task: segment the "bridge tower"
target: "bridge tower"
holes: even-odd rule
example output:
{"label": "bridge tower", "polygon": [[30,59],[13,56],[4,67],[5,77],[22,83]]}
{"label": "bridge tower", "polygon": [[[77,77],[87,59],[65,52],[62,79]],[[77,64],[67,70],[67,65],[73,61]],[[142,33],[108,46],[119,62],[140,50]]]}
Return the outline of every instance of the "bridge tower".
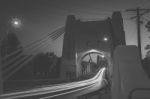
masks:
{"label": "bridge tower", "polygon": [[[114,12],[111,18],[108,18],[104,20],[96,21],[81,21],[77,19],[76,19],[74,15],[70,15],[67,17],[66,26],[63,45],[62,59],[61,72],[61,78],[64,79],[68,78],[68,79],[72,78],[76,78],[80,75],[81,69],[82,68],[78,67],[77,61],[79,56],[84,52],[94,49],[105,52],[110,59],[111,62],[111,60],[112,52],[115,46],[116,47],[118,45],[125,45],[125,34],[123,28],[123,20],[120,12]],[[106,41],[103,39],[105,38],[109,39]]]}

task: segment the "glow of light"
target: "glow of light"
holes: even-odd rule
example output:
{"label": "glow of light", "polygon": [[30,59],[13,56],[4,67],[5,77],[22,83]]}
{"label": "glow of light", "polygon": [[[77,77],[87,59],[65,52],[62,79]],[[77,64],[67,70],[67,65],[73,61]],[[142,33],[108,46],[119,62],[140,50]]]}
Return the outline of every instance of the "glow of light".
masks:
{"label": "glow of light", "polygon": [[[89,53],[91,53],[91,57],[92,57],[93,62],[96,62],[98,60],[96,59],[97,58],[97,55],[100,56],[103,59],[106,57],[104,52],[102,52],[95,49],[91,49],[87,51],[82,53],[80,60],[78,60],[80,62],[78,63],[79,65],[82,64],[80,63],[82,59],[82,61],[86,61],[89,60],[89,57],[85,56],[88,55]],[[96,55],[96,54],[98,54]]]}
{"label": "glow of light", "polygon": [[19,24],[18,21],[15,21],[14,24],[17,25]]}
{"label": "glow of light", "polygon": [[11,21],[13,27],[17,28],[21,27],[22,24],[20,19],[16,18],[13,18]]}
{"label": "glow of light", "polygon": [[86,52],[87,53],[96,52],[100,52],[98,50],[92,49]]}
{"label": "glow of light", "polygon": [[106,37],[104,37],[104,41],[108,41],[108,38]]}
{"label": "glow of light", "polygon": [[[5,94],[0,95],[0,98],[4,97],[8,98],[12,97],[10,98],[18,98],[22,97],[31,96],[39,95],[40,92],[40,95],[48,93],[58,92],[60,91],[64,91],[64,92],[56,94],[46,97],[45,97],[41,99],[46,99],[51,98],[56,96],[60,96],[66,94],[75,92],[79,93],[80,91],[84,89],[85,90],[86,88],[86,90],[88,89],[89,91],[87,93],[89,92],[98,90],[100,88],[104,87],[103,83],[104,81],[104,77],[106,69],[105,67],[104,67],[99,70],[99,71],[93,78],[81,81],[74,82],[68,83],[57,84],[53,86],[47,86],[39,88],[37,88],[30,90],[18,92]],[[92,86],[95,89],[91,89]],[[70,91],[69,89],[74,89]]]}
{"label": "glow of light", "polygon": [[92,52],[94,53],[98,53],[102,55],[100,55],[103,59],[105,57],[104,53],[94,49],[92,49],[88,51],[83,54],[89,53],[93,53]]}
{"label": "glow of light", "polygon": [[103,58],[106,56],[102,55],[100,56]]}

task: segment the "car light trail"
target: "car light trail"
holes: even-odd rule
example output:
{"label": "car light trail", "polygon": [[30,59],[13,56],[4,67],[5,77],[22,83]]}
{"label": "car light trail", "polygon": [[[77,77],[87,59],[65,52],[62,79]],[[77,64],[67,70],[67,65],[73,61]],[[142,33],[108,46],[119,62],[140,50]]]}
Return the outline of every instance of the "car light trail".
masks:
{"label": "car light trail", "polygon": [[[41,99],[45,99],[48,98],[62,95],[67,94],[74,92],[81,91],[79,90],[87,89],[93,86],[93,87],[96,86],[97,86],[95,90],[99,90],[98,89],[103,87],[102,83],[104,79],[104,76],[106,68],[104,67],[102,68],[101,68],[97,74],[92,78],[87,80],[81,81],[79,81],[68,83],[57,84],[52,86],[48,86],[41,88],[36,88],[31,90],[19,92],[12,93],[8,94],[0,95],[0,98],[6,99],[10,99],[11,96],[11,99],[24,97],[39,96],[44,94],[48,94],[57,92],[61,92],[62,93],[55,94],[51,96],[52,95],[50,95],[46,97],[41,97]],[[67,91],[71,89],[74,89],[70,91]]]}

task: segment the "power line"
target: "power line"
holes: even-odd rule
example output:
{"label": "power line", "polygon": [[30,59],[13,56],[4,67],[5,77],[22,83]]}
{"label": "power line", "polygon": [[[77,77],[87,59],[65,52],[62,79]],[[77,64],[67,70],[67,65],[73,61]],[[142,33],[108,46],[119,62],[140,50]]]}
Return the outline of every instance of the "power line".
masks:
{"label": "power line", "polygon": [[130,18],[131,19],[135,19],[136,17],[137,21],[137,34],[138,38],[137,36],[138,43],[138,46],[140,54],[140,57],[142,57],[141,44],[141,32],[140,27],[141,19],[140,21],[141,17],[142,16],[150,12],[150,9],[142,9],[138,7],[139,8],[133,9],[128,9],[125,11],[130,12],[136,12],[136,15]]}

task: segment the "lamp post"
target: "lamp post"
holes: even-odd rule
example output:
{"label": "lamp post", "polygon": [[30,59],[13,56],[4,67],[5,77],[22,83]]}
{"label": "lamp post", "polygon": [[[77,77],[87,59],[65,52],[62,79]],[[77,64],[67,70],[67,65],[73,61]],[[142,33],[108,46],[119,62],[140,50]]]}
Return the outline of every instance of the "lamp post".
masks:
{"label": "lamp post", "polygon": [[[2,51],[2,42],[5,38],[6,37],[8,43],[8,35],[10,31],[10,30],[12,27],[15,28],[20,28],[22,24],[20,19],[16,18],[12,18],[11,23],[11,25],[9,22],[8,27],[8,28],[6,32],[6,34],[0,41],[0,94],[4,93],[3,92],[3,85],[4,81],[3,83],[2,70],[2,54],[1,56],[2,52],[1,49]],[[6,49],[6,56],[7,54],[7,47]]]}
{"label": "lamp post", "polygon": [[[7,28],[6,36],[3,38],[8,39],[6,41],[7,43],[5,44],[8,44],[9,43],[9,39],[8,34],[9,36],[10,31],[16,31],[16,29],[19,29],[21,27],[22,23],[20,19],[18,18],[12,18],[8,24],[8,30]],[[5,49],[6,47],[5,51],[5,55],[9,54],[7,53],[8,51],[8,46],[6,45]]]}

